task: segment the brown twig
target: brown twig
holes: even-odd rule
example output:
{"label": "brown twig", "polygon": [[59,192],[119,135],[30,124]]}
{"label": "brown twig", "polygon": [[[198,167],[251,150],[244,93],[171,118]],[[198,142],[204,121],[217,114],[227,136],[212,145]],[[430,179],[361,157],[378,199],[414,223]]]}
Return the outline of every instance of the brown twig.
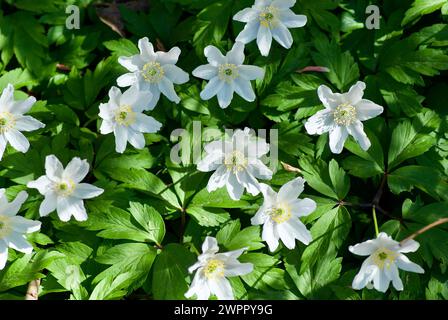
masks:
{"label": "brown twig", "polygon": [[327,73],[331,71],[327,67],[317,66],[308,66],[302,69],[297,70],[296,72],[300,73],[309,72],[320,72]]}
{"label": "brown twig", "polygon": [[400,245],[402,245],[406,242],[413,239],[419,235],[439,225],[446,223],[448,223],[448,218],[442,218],[430,224],[415,232],[400,242]]}
{"label": "brown twig", "polygon": [[39,291],[40,283],[40,279],[35,279],[37,280],[33,280],[29,283],[27,291],[25,296],[25,300],[38,300]]}
{"label": "brown twig", "polygon": [[303,172],[298,168],[294,167],[284,162],[281,162],[282,165],[284,170],[291,172],[299,173]]}

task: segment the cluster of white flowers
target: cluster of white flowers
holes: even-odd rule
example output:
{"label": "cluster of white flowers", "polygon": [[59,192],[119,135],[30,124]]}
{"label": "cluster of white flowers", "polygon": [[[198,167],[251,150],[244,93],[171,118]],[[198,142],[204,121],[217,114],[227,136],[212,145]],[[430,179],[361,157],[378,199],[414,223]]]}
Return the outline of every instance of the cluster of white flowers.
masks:
{"label": "cluster of white flowers", "polygon": [[[298,199],[305,186],[304,178],[296,178],[280,187],[277,192],[257,179],[271,180],[273,173],[260,159],[269,152],[270,146],[264,139],[254,137],[250,129],[245,128],[222,140],[211,142],[205,146],[206,155],[197,165],[198,171],[213,172],[206,187],[209,192],[225,187],[232,200],[239,200],[245,191],[254,196],[262,193],[265,200],[251,220],[252,225],[262,225],[262,237],[272,253],[278,249],[280,239],[286,248],[295,249],[297,239],[306,246],[313,240],[311,233],[300,219],[316,210],[316,202],[309,198]],[[163,125],[143,112],[153,111],[162,95],[174,103],[181,102],[173,85],[189,82],[189,74],[176,65],[182,50],[175,46],[168,52],[155,51],[147,37],[138,41],[139,54],[119,58],[118,62],[129,71],[116,79],[119,87],[130,87],[122,93],[116,86],[110,89],[108,102],[99,105],[99,116],[102,120],[99,131],[103,134],[114,133],[116,153],[124,153],[128,142],[137,149],[145,148],[145,133],[156,133]],[[291,9],[296,0],[255,0],[254,5],[237,13],[232,19],[246,24],[230,51],[224,55],[214,46],[207,46],[203,52],[209,63],[198,67],[193,72],[194,76],[208,81],[199,96],[205,101],[217,96],[219,106],[224,109],[230,106],[234,92],[251,103],[256,97],[250,81],[264,79],[264,70],[259,67],[245,64],[244,46],[255,39],[263,57],[269,54],[273,37],[283,48],[290,48],[294,40],[288,28],[303,27],[307,21],[306,15],[296,15]],[[364,131],[362,122],[383,113],[383,107],[363,98],[365,83],[357,82],[346,94],[334,93],[325,85],[318,87],[317,94],[325,108],[309,118],[304,127],[309,134],[329,133],[330,150],[334,153],[341,153],[348,135],[352,135],[364,151],[372,145]],[[82,181],[89,173],[89,163],[75,156],[65,168],[55,155],[48,155],[45,161],[45,175],[27,183],[27,188],[36,188],[44,198],[39,209],[40,216],[45,216],[56,210],[61,221],[69,221],[72,215],[77,221],[86,221],[87,215],[83,200],[100,196],[104,190]],[[420,245],[412,239],[401,245],[385,233],[380,233],[377,238],[349,247],[350,252],[367,257],[352,284],[353,289],[372,288],[385,293],[391,281],[396,290],[404,289],[397,269],[420,273],[425,272],[422,268],[408,259],[403,253],[416,251]],[[197,271],[185,296],[189,298],[208,299],[212,293],[219,299],[234,299],[234,294],[228,278],[250,274],[254,268],[253,263],[241,263],[238,259],[247,248],[220,253],[216,238],[206,237],[197,262],[189,268],[189,273]],[[32,117],[25,115],[37,100],[32,97],[20,102],[14,100],[14,87],[9,83],[0,96],[0,160],[8,142],[19,152],[26,153],[30,145],[21,131],[33,131],[46,126]],[[9,247],[25,253],[31,253],[33,248],[23,235],[40,230],[41,223],[17,215],[28,194],[22,190],[10,204],[7,200],[4,189],[0,189],[0,271],[6,265]]]}

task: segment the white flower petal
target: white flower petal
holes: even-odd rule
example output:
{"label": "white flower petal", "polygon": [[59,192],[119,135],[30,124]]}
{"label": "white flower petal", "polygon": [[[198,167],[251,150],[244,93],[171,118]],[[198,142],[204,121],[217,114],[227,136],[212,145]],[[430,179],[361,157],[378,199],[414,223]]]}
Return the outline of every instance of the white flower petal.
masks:
{"label": "white flower petal", "polygon": [[248,274],[252,272],[254,268],[253,264],[251,263],[241,263],[237,262],[239,263],[227,263],[225,267],[224,275],[227,277],[240,276]]}
{"label": "white flower petal", "polygon": [[216,66],[213,66],[209,64],[205,64],[207,65],[202,65],[193,70],[192,74],[196,77],[207,80],[209,80],[217,76],[218,74],[218,70]]}
{"label": "white flower petal", "polygon": [[258,18],[258,16],[257,11],[251,8],[245,8],[237,13],[233,16],[233,20],[247,23],[253,21],[253,20]]}
{"label": "white flower petal", "polygon": [[402,281],[399,276],[399,272],[397,267],[393,262],[388,269],[388,267],[385,267],[384,269],[385,273],[389,279],[391,279],[393,285],[396,290],[400,291],[404,290]]}
{"label": "white flower petal", "polygon": [[234,84],[234,88],[235,92],[245,100],[250,102],[255,101],[256,96],[251,85],[250,81],[242,79],[243,78],[238,78],[234,80],[235,86]]}
{"label": "white flower petal", "polygon": [[89,171],[89,164],[86,159],[82,160],[78,157],[74,157],[68,164],[62,174],[63,179],[70,179],[74,181],[72,182],[78,183],[83,180],[88,173]]}
{"label": "white flower petal", "polygon": [[296,2],[296,0],[274,0],[271,5],[274,7],[279,8],[286,9],[290,8],[294,6]]}
{"label": "white flower petal", "polygon": [[260,25],[258,21],[251,21],[245,25],[244,29],[240,32],[235,40],[246,44],[252,41],[257,38],[257,35],[260,28]]}
{"label": "white flower petal", "polygon": [[144,148],[146,143],[145,140],[144,135],[140,132],[139,132],[132,130],[128,130],[128,140],[131,145],[135,148],[138,149],[142,149]]}
{"label": "white flower petal", "polygon": [[219,251],[218,243],[217,242],[216,238],[208,236],[207,236],[204,241],[202,245],[202,253],[215,253]]}
{"label": "white flower petal", "polygon": [[373,283],[374,287],[377,291],[384,292],[382,293],[386,292],[389,286],[390,282],[390,280],[386,275],[383,270],[379,270],[374,274],[373,279]]}
{"label": "white flower petal", "polygon": [[158,51],[156,54],[157,56],[157,61],[163,66],[167,64],[176,64],[178,60],[181,53],[181,49],[177,47],[173,47],[167,52]]}
{"label": "white flower petal", "polygon": [[424,269],[422,267],[415,263],[409,260],[405,255],[401,254],[400,254],[395,261],[397,267],[403,270],[416,273],[420,273],[422,274],[424,273]]}
{"label": "white flower petal", "polygon": [[226,63],[226,59],[225,58],[222,54],[219,49],[214,46],[210,45],[204,49],[204,54],[207,58],[208,61],[210,65],[215,66],[217,66]]}
{"label": "white flower petal", "polygon": [[281,224],[276,224],[275,228],[277,229],[278,234],[284,245],[286,247],[291,250],[295,248],[295,239],[296,241],[295,235],[295,231],[289,224],[285,223],[279,223]]}
{"label": "white flower petal", "polygon": [[40,230],[41,226],[41,222],[28,219],[25,218],[21,216],[14,216],[10,218],[10,220],[11,226],[13,230],[19,233],[32,233],[37,231]]}
{"label": "white flower petal", "polygon": [[138,47],[143,60],[148,61],[153,61],[156,59],[156,55],[152,44],[146,36],[138,41]]}
{"label": "white flower petal", "polygon": [[[304,244],[307,245],[312,241],[312,236],[310,232],[306,227],[298,218],[292,218],[287,221],[280,224],[278,224],[278,231],[281,237],[283,230],[288,236],[293,238],[293,240],[290,244],[289,248],[287,244],[283,241],[289,249],[293,249],[295,246],[295,242],[294,238],[297,239]],[[282,240],[285,238],[283,236]]]}
{"label": "white flower petal", "polygon": [[264,205],[267,209],[277,203],[277,194],[269,185],[262,183],[260,185],[260,190],[263,195],[264,199],[263,207]]}
{"label": "white flower petal", "polygon": [[28,254],[32,253],[33,249],[32,245],[26,240],[22,234],[15,232],[13,232],[3,239],[6,241],[10,247],[18,251],[23,253]]}
{"label": "white flower petal", "polygon": [[357,118],[361,121],[363,121],[371,119],[383,113],[384,109],[382,106],[376,104],[371,101],[365,99],[361,99],[355,106],[357,114]]}
{"label": "white flower petal", "polygon": [[141,112],[148,109],[148,107],[152,98],[152,92],[148,91],[139,90],[136,86],[132,86],[124,92],[121,97],[119,102],[121,106],[126,105],[131,106],[134,112]]}
{"label": "white flower petal", "polygon": [[237,41],[236,41],[231,50],[227,53],[226,57],[228,63],[238,65],[242,65],[244,62],[245,57],[244,52],[245,47],[244,43]]}
{"label": "white flower petal", "polygon": [[218,102],[220,107],[224,109],[227,108],[230,104],[233,98],[234,89],[233,87],[233,83],[224,83],[224,84],[221,88],[217,93]]}
{"label": "white flower petal", "polygon": [[229,172],[226,167],[226,166],[222,165],[213,173],[208,182],[207,186],[207,190],[210,192],[217,190],[217,189],[225,186],[228,178]]}
{"label": "white flower petal", "polygon": [[135,122],[129,126],[134,130],[135,130],[139,132],[148,133],[153,133],[157,132],[161,129],[162,125],[161,123],[156,120],[152,117],[144,114],[136,114]]}
{"label": "white flower petal", "polygon": [[344,96],[346,100],[345,102],[351,104],[351,105],[355,105],[359,102],[360,102],[364,94],[364,91],[366,87],[365,83],[361,81],[359,81],[354,85],[350,87],[348,94],[347,92]]}
{"label": "white flower petal", "polygon": [[272,41],[272,35],[270,29],[264,27],[260,27],[258,30],[257,37],[257,44],[260,51],[263,56],[268,56],[271,47]]}
{"label": "white flower petal", "polygon": [[230,197],[234,200],[239,200],[241,197],[244,191],[244,186],[240,184],[235,174],[231,172],[229,172],[228,177],[226,183],[227,190]]}
{"label": "white flower petal", "polygon": [[306,216],[310,214],[315,211],[317,206],[315,201],[311,199],[307,198],[303,198],[305,199],[299,199],[292,201],[289,205],[292,212],[298,217]]}
{"label": "white flower petal", "polygon": [[54,192],[48,192],[47,194],[46,192],[44,199],[41,204],[39,208],[39,213],[41,217],[46,216],[55,210],[56,210],[58,195]]}
{"label": "white flower petal", "polygon": [[137,83],[137,78],[135,74],[133,73],[127,73],[122,75],[117,78],[117,85],[121,87],[126,87],[131,86]]}
{"label": "white flower petal", "polygon": [[337,126],[332,129],[329,135],[330,145],[330,149],[333,153],[337,154],[341,154],[344,145],[347,138],[348,134],[346,127]]}
{"label": "white flower petal", "polygon": [[61,221],[66,222],[68,222],[74,213],[76,209],[75,205],[77,201],[81,201],[76,198],[66,197],[58,197],[57,200],[57,206],[56,204],[57,213]]}
{"label": "white flower petal", "polygon": [[96,197],[100,195],[104,192],[104,190],[93,185],[86,183],[80,183],[78,184],[77,184],[72,196],[81,199],[90,199]]}
{"label": "white flower petal", "polygon": [[11,109],[7,110],[16,115],[22,115],[28,112],[36,102],[36,100],[34,97],[30,97],[25,100],[17,101],[16,101],[11,104],[10,103],[10,108]]}
{"label": "white flower petal", "polygon": [[305,124],[305,128],[310,135],[316,134],[320,135],[333,129],[335,127],[332,112],[333,111],[326,109],[319,111],[307,120]]}
{"label": "white flower petal", "polygon": [[378,270],[377,266],[373,265],[370,259],[366,259],[363,263],[360,269],[360,270],[354,278],[352,284],[352,288],[356,290],[360,290],[365,287],[371,281],[372,281],[374,273]]}
{"label": "white flower petal", "polygon": [[214,152],[215,153],[208,154],[200,161],[198,162],[197,166],[197,170],[201,171],[202,172],[208,172],[216,170],[218,167],[222,165],[224,158],[223,154],[222,153]]}
{"label": "white flower petal", "polygon": [[357,244],[353,246],[349,246],[349,251],[357,255],[362,256],[368,256],[375,252],[379,247],[378,246],[375,240],[367,240],[367,241]]}
{"label": "white flower petal", "polygon": [[15,129],[12,129],[8,130],[4,133],[5,137],[9,143],[10,143],[13,148],[20,152],[25,153],[28,151],[30,144],[28,140],[22,133]]}
{"label": "white flower petal", "polygon": [[287,49],[291,48],[291,47],[293,43],[293,39],[291,34],[289,30],[281,23],[279,23],[276,27],[271,30],[273,38],[282,46]]}
{"label": "white flower petal", "polygon": [[242,170],[244,171],[239,171],[235,174],[238,180],[247,190],[250,194],[254,196],[259,194],[260,193],[260,189],[258,181],[246,170]]}
{"label": "white flower petal", "polygon": [[164,76],[158,84],[159,89],[169,100],[173,102],[178,103],[180,102],[180,99],[175,91],[173,83],[167,78],[165,77]]}
{"label": "white flower petal", "polygon": [[198,300],[208,300],[208,299],[210,295],[210,290],[207,283],[207,278],[204,276],[198,271],[193,279],[189,289],[185,294],[185,298],[190,298],[196,294]]}
{"label": "white flower petal", "polygon": [[46,125],[41,122],[30,116],[18,116],[16,119],[15,128],[16,130],[23,131],[27,131],[27,132],[35,130],[46,127],[44,126]]}
{"label": "white flower petal", "polygon": [[401,245],[400,244],[399,252],[404,253],[413,252],[417,251],[420,245],[418,242],[412,239],[411,239],[409,240],[408,240]]}
{"label": "white flower petal", "polygon": [[249,80],[263,79],[265,73],[264,69],[256,66],[250,65],[242,65],[238,67],[239,75],[242,79]]}
{"label": "white flower petal", "polygon": [[176,84],[181,84],[185,83],[189,81],[189,74],[180,68],[172,64],[168,64],[163,66],[163,68],[165,72],[165,76],[171,81]]}
{"label": "white flower petal", "polygon": [[18,193],[16,197],[12,202],[8,203],[6,202],[2,208],[0,208],[0,215],[11,217],[15,216],[19,211],[21,207],[28,197],[28,193],[24,191],[22,191]]}
{"label": "white flower petal", "polygon": [[249,172],[256,178],[261,179],[268,180],[272,179],[273,172],[261,161],[261,160],[257,159],[256,160],[252,160],[250,164],[248,165],[247,170]]}
{"label": "white flower petal", "polygon": [[297,199],[304,189],[305,181],[303,178],[299,177],[288,182],[281,187],[278,193],[278,201],[288,203],[293,201]]}
{"label": "white flower petal", "polygon": [[219,300],[234,300],[233,291],[229,281],[226,278],[222,277],[216,277],[218,278],[210,279],[208,282],[211,292],[216,295]]}
{"label": "white flower petal", "polygon": [[[257,212],[251,219],[251,224],[254,225],[260,225],[265,223],[268,216],[265,211],[266,209],[265,205],[261,206]],[[262,185],[264,184],[260,184],[260,186]]]}
{"label": "white flower petal", "polygon": [[46,174],[50,180],[57,180],[61,178],[64,170],[62,164],[55,155],[50,155],[46,157],[45,162],[45,166]]}
{"label": "white flower petal", "polygon": [[305,26],[307,22],[307,16],[303,15],[298,15],[294,14],[291,10],[286,12],[282,13],[281,18],[282,23],[287,27],[290,28],[297,28]]}
{"label": "white flower petal", "polygon": [[6,149],[7,143],[6,139],[5,139],[4,135],[0,135],[0,160],[1,160]]}
{"label": "white flower petal", "polygon": [[131,72],[135,72],[139,70],[139,66],[135,63],[136,57],[137,56],[124,57],[126,56],[122,56],[118,58],[118,63]]}
{"label": "white flower petal", "polygon": [[264,240],[268,245],[270,251],[273,252],[276,250],[279,244],[279,237],[274,227],[274,224],[269,218],[263,226],[262,235],[263,242]]}
{"label": "white flower petal", "polygon": [[215,96],[223,88],[224,84],[225,83],[218,78],[219,77],[214,77],[209,81],[200,94],[201,99],[204,100],[208,100]]}
{"label": "white flower petal", "polygon": [[128,133],[127,129],[122,126],[115,126],[114,131],[116,148],[116,152],[121,153],[123,153],[125,151],[128,139]]}
{"label": "white flower petal", "polygon": [[100,130],[99,128],[101,134],[105,135],[110,133],[113,132],[114,128],[114,123],[110,121],[106,120],[103,120],[101,123],[100,128]]}
{"label": "white flower petal", "polygon": [[15,90],[13,85],[9,83],[3,91],[0,97],[0,110],[3,111],[10,111],[10,108],[14,101],[14,92]]}
{"label": "white flower petal", "polygon": [[371,144],[371,143],[364,131],[363,125],[361,121],[358,121],[354,123],[348,126],[347,125],[347,130],[350,135],[352,135],[359,144],[362,149],[366,151],[370,148]]}
{"label": "white flower petal", "polygon": [[343,103],[342,99],[340,94],[333,93],[331,89],[325,85],[321,85],[320,87],[319,85],[317,92],[318,92],[318,96],[320,100],[326,108],[332,110],[338,107],[339,105]]}
{"label": "white flower petal", "polygon": [[[27,185],[28,188],[33,188],[38,189],[39,193],[43,195],[47,193],[51,190],[52,186],[52,182],[50,181],[46,175],[44,175],[33,181],[28,182]],[[62,175],[62,170],[61,173]]]}
{"label": "white flower petal", "polygon": [[3,270],[6,264],[8,256],[8,247],[6,243],[5,243],[3,239],[0,239],[0,270]]}

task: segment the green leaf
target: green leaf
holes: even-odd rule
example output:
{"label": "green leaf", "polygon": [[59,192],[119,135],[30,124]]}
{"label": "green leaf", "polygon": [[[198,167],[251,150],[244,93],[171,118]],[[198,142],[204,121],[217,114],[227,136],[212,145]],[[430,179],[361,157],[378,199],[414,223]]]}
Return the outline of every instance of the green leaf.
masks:
{"label": "green leaf", "polygon": [[238,232],[230,241],[225,247],[229,250],[236,250],[244,248],[248,248],[248,250],[256,250],[264,247],[260,234],[260,226],[250,226]]}
{"label": "green leaf", "polygon": [[224,223],[230,219],[230,215],[225,210],[218,208],[208,208],[193,206],[189,206],[186,211],[186,212],[196,220],[199,225],[206,227],[211,227],[218,226]]}
{"label": "green leaf", "polygon": [[333,187],[332,182],[329,176],[327,164],[320,159],[314,160],[310,157],[302,157],[299,161],[300,168],[302,171],[303,176],[308,184],[314,189],[319,192],[327,196],[336,200],[339,200],[339,198]]}
{"label": "green leaf", "polygon": [[332,159],[329,164],[329,173],[332,184],[337,195],[339,199],[340,200],[344,199],[347,195],[350,189],[350,181],[349,177],[345,174],[345,171],[341,168],[339,168],[339,166],[336,160]]}
{"label": "green leaf", "polygon": [[130,202],[130,212],[135,219],[148,233],[148,239],[154,242],[159,245],[161,244],[166,232],[165,228],[165,224],[163,219],[159,212],[158,212],[152,207],[134,202]]}
{"label": "green leaf", "polygon": [[185,300],[184,294],[188,291],[188,285],[185,279],[187,278],[188,273],[187,269],[193,264],[195,259],[193,254],[179,244],[172,243],[167,245],[157,257],[153,266],[152,289],[155,299],[162,300]]}
{"label": "green leaf", "polygon": [[424,14],[429,14],[441,8],[448,3],[448,0],[415,0],[411,8],[406,11],[405,16],[401,24],[403,26],[411,22],[416,23]]}

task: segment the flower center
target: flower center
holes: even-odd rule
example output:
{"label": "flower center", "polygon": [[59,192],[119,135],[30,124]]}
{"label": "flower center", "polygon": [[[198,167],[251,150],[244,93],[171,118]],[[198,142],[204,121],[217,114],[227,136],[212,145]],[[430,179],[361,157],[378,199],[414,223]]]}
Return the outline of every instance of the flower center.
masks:
{"label": "flower center", "polygon": [[226,63],[219,66],[218,73],[219,78],[224,81],[229,82],[233,81],[234,80],[239,76],[238,67],[234,64],[230,64]]}
{"label": "flower center", "polygon": [[1,112],[0,115],[0,134],[6,132],[14,127],[16,122],[14,115],[9,112]]}
{"label": "flower center", "polygon": [[395,260],[397,256],[397,253],[393,251],[386,248],[381,248],[374,252],[372,256],[373,258],[373,262],[381,269],[383,269],[385,265],[388,269],[392,263],[394,263]]}
{"label": "flower center", "polygon": [[234,172],[234,173],[242,171],[246,169],[248,164],[248,161],[244,154],[239,151],[234,151],[225,157],[224,163],[227,168],[227,170],[230,170]]}
{"label": "flower center", "polygon": [[204,268],[204,272],[206,277],[210,279],[210,278],[223,277],[224,275],[224,264],[222,261],[215,259],[211,259],[213,260],[209,260]]}
{"label": "flower center", "polygon": [[65,197],[69,196],[74,192],[75,188],[76,187],[74,182],[71,180],[66,180],[68,181],[63,181],[56,184],[55,189],[59,196]]}
{"label": "flower center", "polygon": [[291,212],[289,208],[285,207],[273,207],[268,211],[268,215],[270,216],[273,221],[279,224],[287,221],[292,217]]}
{"label": "flower center", "polygon": [[133,113],[132,107],[128,105],[124,105],[119,107],[115,114],[115,120],[119,125],[128,126],[132,124],[136,121],[136,115],[134,111]]}
{"label": "flower center", "polygon": [[343,126],[347,126],[352,124],[353,123],[357,120],[357,113],[355,107],[347,103],[346,103],[339,105],[335,110],[333,114],[334,116],[334,122],[339,125]]}
{"label": "flower center", "polygon": [[8,224],[9,218],[5,216],[0,215],[0,239],[1,239],[7,236],[11,233],[12,229],[10,228]]}
{"label": "flower center", "polygon": [[278,10],[276,7],[270,6],[266,6],[259,15],[259,19],[261,26],[268,28],[273,28],[277,25],[277,21],[276,16],[277,17]]}
{"label": "flower center", "polygon": [[156,62],[149,62],[144,65],[142,71],[142,75],[145,80],[150,83],[158,83],[164,77],[165,73],[165,72],[160,63]]}

